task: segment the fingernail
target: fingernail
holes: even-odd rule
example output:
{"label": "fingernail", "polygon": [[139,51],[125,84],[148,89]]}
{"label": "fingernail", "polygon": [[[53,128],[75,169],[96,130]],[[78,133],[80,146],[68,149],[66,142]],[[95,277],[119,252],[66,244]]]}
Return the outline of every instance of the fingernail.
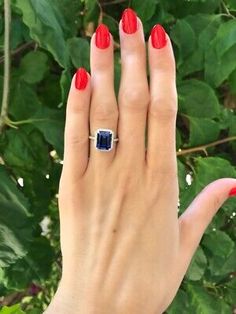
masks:
{"label": "fingernail", "polygon": [[88,81],[88,77],[87,73],[85,69],[81,67],[81,68],[78,69],[76,73],[75,80],[75,87],[80,90],[81,90],[85,89]]}
{"label": "fingernail", "polygon": [[166,33],[164,29],[160,24],[156,24],[152,29],[151,32],[151,36],[152,46],[155,48],[160,49],[164,47],[166,45],[167,41],[166,37]]}
{"label": "fingernail", "polygon": [[131,34],[136,32],[137,30],[137,16],[134,10],[128,8],[124,10],[122,16],[122,27],[125,33]]}
{"label": "fingernail", "polygon": [[229,196],[236,196],[236,187],[235,187],[231,189],[229,193]]}
{"label": "fingernail", "polygon": [[96,35],[95,42],[97,47],[101,49],[105,49],[105,48],[109,47],[110,43],[110,35],[108,27],[104,24],[100,24],[97,28],[96,31]]}

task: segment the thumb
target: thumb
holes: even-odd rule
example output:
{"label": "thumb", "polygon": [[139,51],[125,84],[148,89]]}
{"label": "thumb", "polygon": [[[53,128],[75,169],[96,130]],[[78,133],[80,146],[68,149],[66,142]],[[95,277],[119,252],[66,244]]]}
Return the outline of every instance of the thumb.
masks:
{"label": "thumb", "polygon": [[[196,250],[207,227],[218,210],[229,197],[236,195],[236,179],[228,178],[221,178],[210,183],[200,192],[185,211],[179,218],[179,252],[175,272],[176,279],[180,284],[185,274],[193,256]],[[235,200],[235,206],[236,204],[236,198]]]}

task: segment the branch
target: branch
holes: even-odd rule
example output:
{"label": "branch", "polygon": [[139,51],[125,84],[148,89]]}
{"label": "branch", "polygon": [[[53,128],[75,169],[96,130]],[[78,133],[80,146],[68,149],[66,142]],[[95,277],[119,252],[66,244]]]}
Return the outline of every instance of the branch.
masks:
{"label": "branch", "polygon": [[117,4],[129,1],[127,0],[112,0],[114,1],[109,1],[101,3],[102,7],[104,4],[104,6],[109,5]]}
{"label": "branch", "polygon": [[11,15],[10,0],[4,0],[4,17],[5,21],[4,26],[5,24],[4,35],[4,76],[3,89],[2,104],[0,118],[0,135],[2,132],[3,128],[5,124],[5,119],[7,116],[7,114],[9,95],[10,71],[10,33]]}
{"label": "branch", "polygon": [[[33,46],[35,43],[32,41],[25,43],[17,48],[16,50],[10,52],[10,55],[13,56],[14,56],[18,54],[23,51],[29,47]],[[0,64],[3,63],[5,58],[4,59],[4,55],[0,57]]]}
{"label": "branch", "polygon": [[176,154],[178,155],[176,156],[184,155],[195,152],[199,151],[203,151],[206,152],[206,148],[211,147],[213,147],[220,144],[236,140],[236,136],[231,136],[233,137],[228,137],[211,143],[195,147],[186,149],[179,149]]}
{"label": "branch", "polygon": [[231,13],[224,1],[221,2],[221,3],[223,7],[223,9],[224,9],[226,13],[225,16],[230,17],[234,19],[236,19],[236,17],[233,15]]}

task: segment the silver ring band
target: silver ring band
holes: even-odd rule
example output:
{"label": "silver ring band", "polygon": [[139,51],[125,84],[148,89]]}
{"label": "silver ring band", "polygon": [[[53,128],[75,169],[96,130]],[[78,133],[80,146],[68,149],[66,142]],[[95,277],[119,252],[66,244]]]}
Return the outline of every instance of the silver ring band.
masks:
{"label": "silver ring band", "polygon": [[[97,138],[95,136],[91,136],[90,134],[89,139],[94,140]],[[116,142],[120,139],[116,138],[112,140],[114,141],[115,142]]]}

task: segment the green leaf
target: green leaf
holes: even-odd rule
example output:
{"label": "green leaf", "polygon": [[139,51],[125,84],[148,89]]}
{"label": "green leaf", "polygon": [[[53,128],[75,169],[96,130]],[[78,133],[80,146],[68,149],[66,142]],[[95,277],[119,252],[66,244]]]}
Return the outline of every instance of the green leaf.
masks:
{"label": "green leaf", "polygon": [[110,15],[104,15],[103,18],[103,23],[108,26],[109,30],[113,36],[114,38],[114,34],[117,34],[118,36],[118,28],[119,30],[118,25],[119,25],[116,19],[115,19]]}
{"label": "green leaf", "polygon": [[157,3],[157,1],[155,0],[150,1],[136,0],[132,0],[131,3],[132,8],[134,9],[139,17],[142,21],[142,22],[146,22],[147,21],[154,15]]}
{"label": "green leaf", "polygon": [[212,118],[217,117],[220,111],[220,106],[217,98],[214,91],[210,86],[203,82],[193,79],[181,82],[178,86],[179,98],[179,108],[180,112],[188,115],[193,117],[206,118]]}
{"label": "green leaf", "polygon": [[[58,74],[54,73],[47,73],[44,79],[35,87],[31,85],[30,87],[36,91],[37,93],[38,101],[48,107],[56,109],[60,107],[62,104],[62,98],[60,87],[60,77]],[[64,71],[68,71],[67,69],[62,71],[62,74]]]}
{"label": "green leaf", "polygon": [[67,102],[67,98],[69,91],[71,83],[71,74],[69,70],[68,69],[64,69],[62,73],[60,79],[61,95],[62,104],[66,103]]}
{"label": "green leaf", "polygon": [[85,67],[87,71],[90,71],[90,63],[89,56],[90,48],[89,44],[87,40],[83,38],[72,38],[67,41],[68,47],[69,52],[72,60],[73,65],[77,68],[81,67]]}
{"label": "green leaf", "polygon": [[20,69],[19,69],[21,73],[21,78],[28,83],[31,84],[37,83],[41,81],[44,77],[49,68],[48,65],[48,58],[46,54],[44,52],[40,51],[32,51],[27,54],[21,59]]}
{"label": "green leaf", "polygon": [[183,289],[179,289],[173,301],[170,306],[169,306],[167,310],[167,314],[175,314],[179,313],[184,314],[188,314],[189,312],[189,302],[187,294]]}
{"label": "green leaf", "polygon": [[4,285],[9,289],[16,290],[20,290],[29,285],[33,282],[37,283],[41,285],[48,279],[51,271],[52,264],[55,258],[55,255],[49,242],[49,240],[44,237],[35,238],[31,245],[27,254],[21,259],[16,262],[16,263],[5,269],[5,277],[3,281]]}
{"label": "green leaf", "polygon": [[186,76],[192,73],[200,71],[204,68],[204,54],[201,48],[196,48],[193,53],[182,62],[178,67],[179,75],[182,76]]}
{"label": "green leaf", "polygon": [[229,281],[229,282],[225,284],[225,288],[227,289],[226,291],[226,295],[225,299],[229,301],[227,302],[234,304],[236,299],[236,277],[235,277]]}
{"label": "green leaf", "polygon": [[233,18],[232,20],[228,21],[220,26],[213,44],[214,44],[216,51],[217,57],[220,58],[231,48],[236,44],[236,22]]}
{"label": "green leaf", "polygon": [[[195,49],[193,49],[189,55],[181,60],[181,64],[178,63],[178,70],[180,75],[183,76],[190,75],[188,74],[200,71],[204,69],[204,63],[205,51],[207,50],[209,43],[214,37],[221,20],[221,16],[217,16],[205,14],[198,14],[194,15],[190,15],[186,17],[183,21],[188,25],[194,33],[195,38],[194,43]],[[183,47],[188,45],[191,42],[184,37],[183,36],[181,46]],[[186,47],[187,51],[192,48]]]}
{"label": "green leaf", "polygon": [[[211,256],[208,257],[209,265],[208,267],[211,273],[211,275],[216,276],[228,276],[229,273],[234,272],[236,271],[235,261],[236,257],[236,249],[234,244],[234,249],[231,254],[227,257],[221,256],[218,254],[217,253]],[[223,242],[222,240],[221,243]]]}
{"label": "green leaf", "polygon": [[234,70],[229,77],[229,83],[231,92],[236,95],[236,70]]}
{"label": "green leaf", "polygon": [[40,172],[44,173],[46,175],[49,166],[48,149],[41,133],[37,130],[33,130],[28,134],[21,128],[20,130],[12,129],[8,130],[5,132],[7,143],[5,149],[3,153],[3,157],[6,163],[13,168],[15,172],[20,176],[28,176],[29,172],[33,173]]}
{"label": "green leaf", "polygon": [[218,137],[220,132],[220,128],[218,124],[218,123],[213,120],[206,118],[201,118],[189,117],[188,115],[188,117],[190,124],[190,134],[188,146],[195,146],[208,143],[217,140]]}
{"label": "green leaf", "polygon": [[11,104],[9,107],[9,112],[12,117],[16,120],[24,120],[29,118],[37,111],[40,106],[40,103],[36,93],[34,89],[22,80],[18,79],[19,80],[14,80],[12,81],[11,92]]}
{"label": "green leaf", "polygon": [[84,19],[85,17],[85,23],[89,23],[91,21],[96,21],[97,23],[99,16],[99,8],[97,0],[83,0],[84,3],[85,1],[85,11],[86,13]]}
{"label": "green leaf", "polygon": [[48,143],[50,143],[57,152],[59,156],[63,159],[64,143],[64,133],[65,117],[65,113],[61,110],[55,110],[45,107],[41,106],[39,109],[32,117],[33,122],[32,123],[37,129],[41,131],[44,136],[44,137]]}
{"label": "green leaf", "polygon": [[202,30],[199,35],[199,45],[201,49],[205,52],[209,49],[209,43],[214,39],[219,28],[222,22],[222,16],[220,15],[211,15],[210,18],[209,24],[205,26]]}
{"label": "green leaf", "polygon": [[15,19],[14,17],[11,23],[11,31],[10,42],[10,46],[12,50],[16,49],[17,47],[18,46],[24,42],[26,36],[27,38],[28,36],[28,29],[19,17],[16,17]]}
{"label": "green leaf", "polygon": [[213,314],[217,313],[222,314],[231,314],[231,309],[223,300],[219,299],[208,293],[205,289],[200,286],[198,286],[189,284],[187,285],[188,289],[188,293],[193,309],[188,313],[193,313],[194,309],[195,313],[202,314]]}
{"label": "green leaf", "polygon": [[207,81],[212,85],[217,87],[225,80],[229,77],[229,76],[236,68],[235,60],[236,48],[236,21],[232,20],[220,25],[217,33],[215,37],[211,42],[206,52],[205,61],[205,76]]}
{"label": "green leaf", "polygon": [[177,158],[178,172],[178,181],[180,190],[186,189],[185,188],[187,184],[186,179],[186,177],[187,173],[186,168],[184,163],[183,163],[178,159]]}
{"label": "green leaf", "polygon": [[9,175],[4,167],[0,164],[0,267],[4,267],[15,262],[18,258],[22,258],[25,254],[26,255],[29,244],[32,238],[31,216],[29,213],[29,205],[28,201],[21,192],[17,186],[17,184]]}
{"label": "green leaf", "polygon": [[[64,111],[52,109],[42,105],[39,100],[34,90],[27,84],[19,80],[15,86],[13,93],[13,97],[11,105],[10,110],[11,115],[17,120],[22,120],[29,119],[30,124],[30,128],[29,132],[31,132],[32,126],[39,130],[44,136],[45,140],[55,148],[60,156],[62,157],[63,153],[64,137],[64,133],[65,115]],[[42,151],[46,154],[45,150]],[[24,93],[21,91],[24,90]]]}
{"label": "green leaf", "polygon": [[236,10],[236,4],[235,0],[227,0],[227,6],[229,6],[229,9],[234,10]]}
{"label": "green leaf", "polygon": [[229,136],[236,136],[236,116],[234,115],[235,116],[231,116],[231,118],[229,126]]}
{"label": "green leaf", "polygon": [[176,128],[176,150],[178,150],[182,145],[182,140],[180,131]]}
{"label": "green leaf", "polygon": [[210,182],[219,178],[226,177],[236,178],[236,169],[231,165],[229,161],[223,159],[218,157],[209,157],[205,158],[199,157],[195,159],[196,163],[196,174],[198,177],[198,182],[202,184],[203,185],[210,183]]}
{"label": "green leaf", "polygon": [[210,250],[213,255],[221,256],[224,260],[225,259],[233,252],[235,245],[232,239],[224,232],[220,230],[217,230],[212,232],[205,235],[204,236],[202,241],[202,245],[206,247],[209,251]]}
{"label": "green leaf", "polygon": [[75,36],[77,32],[77,30],[81,28],[82,24],[82,17],[83,17],[80,13],[83,9],[83,5],[82,1],[74,0],[59,0],[61,1],[56,0],[52,0],[49,2],[52,2],[55,9],[56,8],[57,9],[57,13],[60,17],[61,20],[62,18],[65,22],[63,26],[64,34],[65,36],[69,38]]}
{"label": "green leaf", "polygon": [[199,246],[196,251],[188,268],[186,275],[187,279],[194,281],[196,281],[200,280],[203,276],[207,266],[207,259],[205,254],[201,247]]}
{"label": "green leaf", "polygon": [[9,306],[5,306],[0,310],[0,314],[24,314],[24,313],[21,309],[20,304],[15,304],[15,305],[8,307]]}
{"label": "green leaf", "polygon": [[229,177],[236,178],[236,172],[235,168],[231,165],[229,161],[222,158],[216,157],[198,157],[194,159],[195,163],[194,164],[194,169],[193,180],[192,184],[182,191],[180,198],[181,211],[182,213],[185,209],[202,189],[208,184],[213,181],[225,177]]}
{"label": "green leaf", "polygon": [[182,17],[192,14],[205,13],[214,13],[217,8],[219,8],[220,4],[220,0],[187,0],[189,1],[178,0],[172,1],[174,0],[160,0],[163,5],[165,6],[165,10],[174,14],[174,16],[179,18]]}
{"label": "green leaf", "polygon": [[191,53],[195,51],[196,45],[196,37],[194,32],[190,24],[185,20],[177,20],[176,24],[173,27],[170,34],[172,39],[177,46],[179,50],[179,63],[182,63],[186,57],[190,55]]}
{"label": "green leaf", "polygon": [[59,18],[52,3],[45,0],[36,1],[30,0],[14,0],[17,8],[22,12],[23,18],[24,23],[29,27],[31,37],[43,48],[44,48],[50,52],[58,63],[63,67],[68,67],[68,54],[65,40],[63,30],[61,26],[65,22]]}
{"label": "green leaf", "polygon": [[[22,190],[25,196],[30,200],[31,206],[30,211],[33,215],[34,223],[37,224],[44,218],[44,216],[48,214],[48,208],[50,204],[53,190],[53,188],[58,189],[57,184],[49,182],[51,181],[50,175],[54,168],[52,167],[48,172],[47,177],[43,174],[35,171],[32,173],[27,173],[23,178],[23,183],[24,185]],[[53,165],[59,165],[54,163],[53,163]],[[53,192],[56,194],[58,191]]]}

